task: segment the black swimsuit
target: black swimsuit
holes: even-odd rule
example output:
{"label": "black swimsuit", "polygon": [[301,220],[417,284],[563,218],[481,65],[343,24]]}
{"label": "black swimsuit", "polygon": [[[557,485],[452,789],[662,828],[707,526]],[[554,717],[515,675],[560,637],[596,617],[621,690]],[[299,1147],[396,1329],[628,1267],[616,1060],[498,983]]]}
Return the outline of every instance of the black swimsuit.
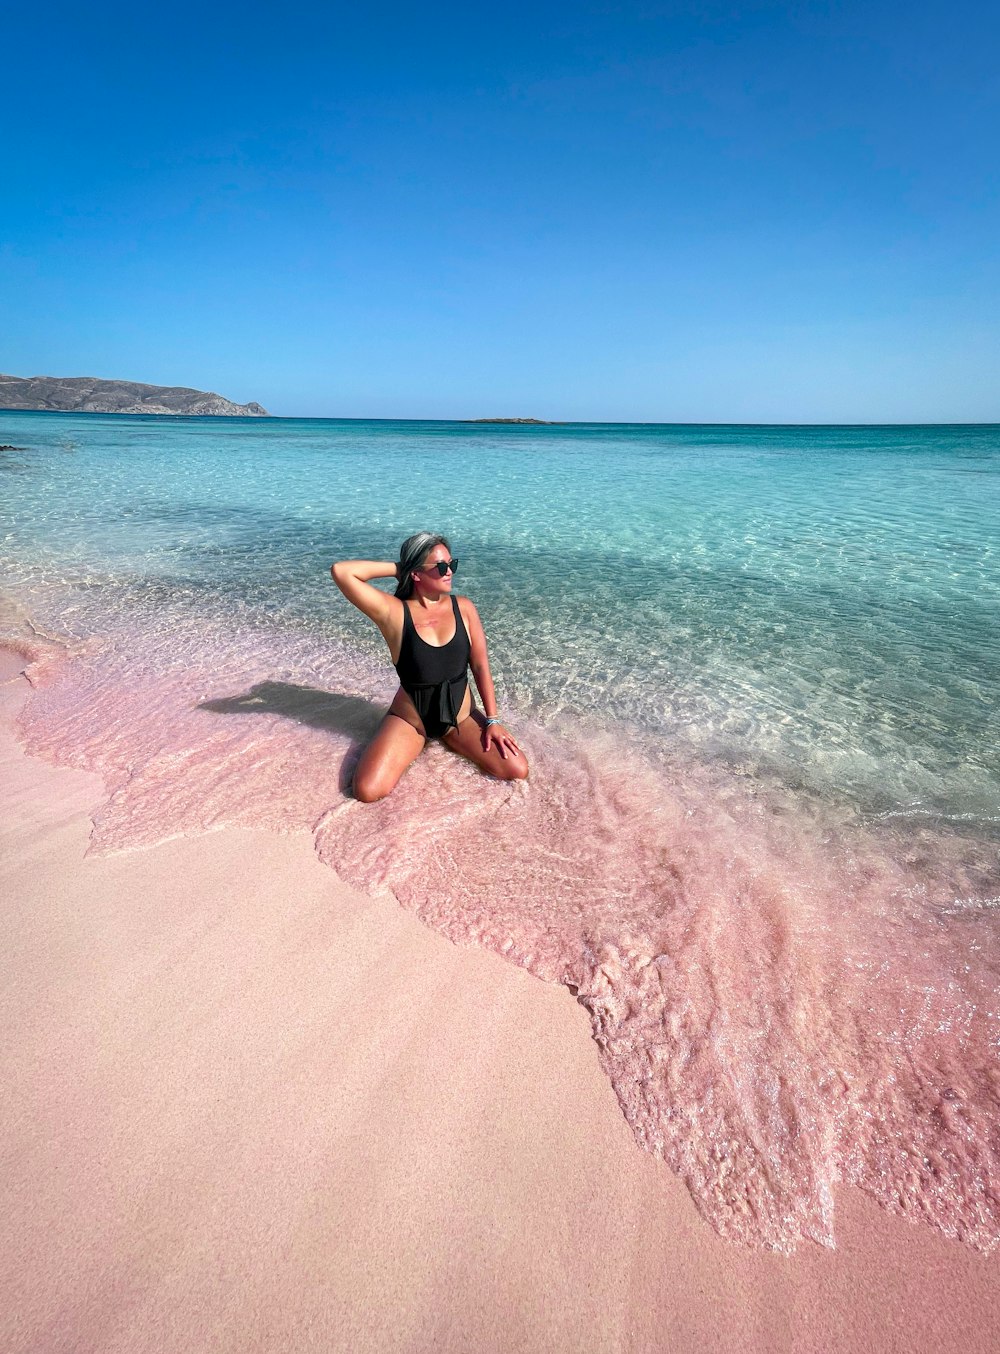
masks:
{"label": "black swimsuit", "polygon": [[470,654],[469,638],[456,598],[451,598],[455,621],[455,633],[447,645],[433,646],[422,639],[417,632],[410,609],[404,600],[404,620],[399,659],[395,666],[402,687],[412,699],[428,737],[440,737],[456,725],[468,686],[467,670]]}

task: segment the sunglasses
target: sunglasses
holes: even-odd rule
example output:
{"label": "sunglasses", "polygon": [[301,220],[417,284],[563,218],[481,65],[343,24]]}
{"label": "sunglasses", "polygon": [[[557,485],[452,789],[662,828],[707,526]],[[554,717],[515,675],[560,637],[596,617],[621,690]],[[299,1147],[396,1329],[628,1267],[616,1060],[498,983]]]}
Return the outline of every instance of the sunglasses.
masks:
{"label": "sunglasses", "polygon": [[445,561],[439,561],[423,570],[431,574],[435,569],[440,577],[445,577],[449,571],[453,574],[457,571],[459,562],[458,559],[452,559]]}

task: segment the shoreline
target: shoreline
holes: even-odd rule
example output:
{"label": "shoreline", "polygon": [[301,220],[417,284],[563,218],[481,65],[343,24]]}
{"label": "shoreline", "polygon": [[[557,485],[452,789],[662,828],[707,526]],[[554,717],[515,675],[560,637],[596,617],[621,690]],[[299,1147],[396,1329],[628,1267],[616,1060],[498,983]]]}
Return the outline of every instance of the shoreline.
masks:
{"label": "shoreline", "polygon": [[837,1186],[837,1250],[802,1244],[790,1258],[721,1241],[697,1215],[687,1191],[662,1162],[638,1148],[599,1062],[586,1014],[562,987],[541,982],[487,949],[456,947],[393,900],[355,892],[316,858],[309,834],[228,828],[115,855],[86,855],[91,812],[102,796],[100,776],[27,757],[11,728],[28,690],[19,661],[5,652],[0,669],[5,849],[2,864],[8,943],[1,965],[7,1000],[4,1127],[4,1288],[11,1296],[0,1319],[5,1349],[184,1350],[414,1349],[775,1350],[990,1350],[1000,1316],[1000,1262],[886,1213],[854,1189]]}
{"label": "shoreline", "polygon": [[[240,636],[207,648],[200,628],[186,645],[173,624],[142,637],[140,625],[66,647],[15,605],[11,622],[24,641],[34,693],[20,724],[25,746],[53,764],[100,771],[103,781],[89,846],[91,856],[125,853],[233,828],[310,835],[319,860],[367,896],[389,896],[453,942],[485,948],[543,980],[566,985],[590,1019],[601,1068],[639,1145],[661,1155],[690,1191],[699,1213],[720,1235],[789,1251],[805,1240],[831,1244],[838,1225],[833,1186],[844,1178],[860,1185],[887,1210],[925,1217],[947,1237],[966,1239],[989,1253],[997,1244],[995,1201],[984,1188],[995,1154],[991,1030],[995,970],[967,966],[958,988],[950,980],[969,947],[969,925],[940,934],[931,917],[882,943],[881,892],[866,893],[862,860],[880,877],[886,867],[877,842],[861,855],[815,857],[815,831],[768,833],[781,816],[762,816],[733,786],[693,765],[667,779],[633,756],[623,779],[620,748],[609,743],[567,748],[535,728],[533,783],[511,787],[490,782],[431,746],[391,798],[371,807],[343,795],[352,760],[378,722],[378,665],[345,669],[343,652]],[[836,925],[845,888],[873,917],[858,930]],[[927,1091],[951,1086],[943,1112],[927,1114]],[[961,1041],[919,1042],[926,1027],[962,1033]],[[859,988],[857,974],[876,974],[875,944],[884,966],[875,989]],[[680,872],[657,883],[664,844]],[[812,943],[816,916],[828,930],[825,953]],[[613,847],[599,807],[611,801],[615,828]],[[952,948],[930,965],[923,950],[943,941]],[[908,1075],[906,1057],[925,1068],[919,1079]],[[926,993],[941,994],[929,1020]]]}

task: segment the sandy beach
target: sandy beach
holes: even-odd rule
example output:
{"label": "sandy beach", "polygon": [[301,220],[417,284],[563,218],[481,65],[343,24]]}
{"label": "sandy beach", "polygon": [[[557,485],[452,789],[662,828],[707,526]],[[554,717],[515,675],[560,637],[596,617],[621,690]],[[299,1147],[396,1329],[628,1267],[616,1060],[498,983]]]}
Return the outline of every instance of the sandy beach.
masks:
{"label": "sandy beach", "polygon": [[1000,1354],[1000,280],[993,140],[999,17],[875,0],[872,4],[235,7],[61,7],[43,31],[27,6],[5,12],[8,218],[0,253],[0,1104],[0,1354]]}
{"label": "sandy beach", "polygon": [[0,1345],[12,1354],[64,1351],[533,1350],[993,1350],[1000,1316],[1000,1262],[888,1214],[851,1189],[837,1192],[838,1248],[802,1245],[791,1258],[720,1241],[697,1215],[685,1189],[660,1162],[638,1149],[598,1061],[586,1014],[564,988],[543,983],[485,950],[456,948],[393,902],[352,892],[315,858],[310,836],[227,830],[112,856],[86,856],[91,813],[102,797],[99,777],[25,757],[12,727],[28,689],[17,660],[6,654],[2,692],[3,786],[3,1144]]}

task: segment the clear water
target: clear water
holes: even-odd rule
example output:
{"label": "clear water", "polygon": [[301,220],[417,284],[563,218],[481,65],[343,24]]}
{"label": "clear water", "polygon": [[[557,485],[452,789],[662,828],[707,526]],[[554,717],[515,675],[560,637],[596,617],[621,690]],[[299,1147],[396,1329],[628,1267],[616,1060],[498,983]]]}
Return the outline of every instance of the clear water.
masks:
{"label": "clear water", "polygon": [[[103,771],[109,797],[95,824],[94,849],[125,849],[234,822],[314,832],[318,853],[354,884],[387,889],[454,940],[491,946],[548,980],[566,983],[590,1011],[602,1059],[637,1138],[683,1175],[706,1218],[726,1235],[779,1247],[833,1237],[832,1185],[850,1179],[882,1202],[986,1248],[1000,1235],[995,1169],[1000,1155],[1000,862],[1000,739],[1000,427],[765,428],[578,425],[543,427],[301,420],[223,420],[0,414],[0,463],[0,586],[8,598],[7,641],[36,660],[23,733],[35,752]],[[447,533],[486,626],[502,709],[534,766],[527,786],[495,786],[433,746],[384,804],[362,807],[345,795],[352,765],[395,687],[380,636],[333,588],[327,566],[336,557],[392,558],[401,539],[420,527]]]}

